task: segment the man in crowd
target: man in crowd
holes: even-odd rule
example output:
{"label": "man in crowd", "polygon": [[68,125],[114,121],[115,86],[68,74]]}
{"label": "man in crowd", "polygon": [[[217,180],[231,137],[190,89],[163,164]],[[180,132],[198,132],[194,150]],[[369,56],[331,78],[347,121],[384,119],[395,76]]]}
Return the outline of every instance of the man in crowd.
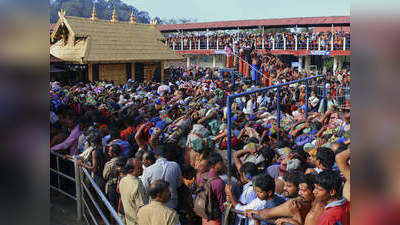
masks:
{"label": "man in crowd", "polygon": [[201,176],[198,182],[199,183],[203,183],[205,178],[207,179],[214,178],[210,181],[212,192],[212,194],[218,203],[220,215],[216,218],[214,218],[211,220],[207,220],[206,218],[202,218],[202,224],[205,225],[220,225],[221,223],[221,218],[223,214],[224,210],[224,205],[223,205],[226,199],[225,190],[225,184],[222,179],[218,176],[223,171],[225,167],[223,162],[223,158],[217,153],[212,153],[208,158],[209,171]]}
{"label": "man in crowd", "polygon": [[169,183],[168,187],[169,186],[171,194],[171,198],[166,204],[169,208],[177,209],[177,205],[178,197],[177,189],[183,184],[182,180],[182,176],[180,166],[175,162],[168,161],[166,158],[168,157],[168,151],[171,149],[167,149],[165,145],[159,145],[155,150],[155,156],[157,160],[154,164],[146,168],[143,172],[142,181],[146,190],[148,191],[151,183],[157,180],[163,180]]}
{"label": "man in crowd", "polygon": [[150,204],[146,205],[139,209],[137,217],[138,224],[143,225],[180,225],[178,214],[175,210],[171,208],[166,205],[170,200],[171,194],[168,182],[161,180],[154,180],[149,187],[148,191],[150,196],[152,200]]}
{"label": "man in crowd", "polygon": [[126,225],[138,225],[137,218],[137,213],[140,208],[148,203],[148,195],[144,188],[141,180],[137,178],[142,174],[143,169],[142,168],[141,162],[136,159],[129,159],[124,167],[123,172],[127,175],[120,180],[119,186],[119,190],[121,197],[122,202],[125,215]]}

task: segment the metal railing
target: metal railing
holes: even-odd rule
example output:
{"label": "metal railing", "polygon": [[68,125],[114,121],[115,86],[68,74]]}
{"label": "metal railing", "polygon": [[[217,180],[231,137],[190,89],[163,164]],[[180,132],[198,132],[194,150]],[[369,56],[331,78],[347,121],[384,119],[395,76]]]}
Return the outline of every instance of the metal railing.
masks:
{"label": "metal railing", "polygon": [[227,96],[227,147],[228,169],[228,182],[230,185],[230,177],[231,155],[231,131],[232,127],[231,118],[231,106],[235,99],[244,96],[262,92],[266,92],[272,89],[276,89],[276,105],[277,127],[280,128],[280,118],[281,120],[280,111],[280,102],[281,104],[280,95],[280,89],[291,84],[300,83],[305,83],[306,87],[306,93],[305,100],[306,98],[305,110],[306,119],[308,116],[308,98],[310,89],[309,86],[309,81],[315,79],[323,78],[323,90],[324,108],[326,104],[325,98],[326,100],[326,75],[318,75],[302,79],[292,81],[281,84],[271,86],[255,90],[240,93]]}
{"label": "metal railing", "polygon": [[[299,38],[297,42],[293,39],[291,40],[280,38],[273,40],[264,39],[264,46],[268,46],[270,49],[277,50],[322,50],[326,51],[341,50],[350,50],[350,37],[342,37],[334,40],[333,45],[331,39],[320,39],[322,38],[305,40]],[[223,41],[218,42],[210,38],[208,48],[206,39],[200,39],[200,46],[193,41],[190,49],[189,38],[186,44],[182,45],[181,41],[175,41],[175,49],[172,40],[168,46],[172,49],[177,51],[188,50],[222,50],[225,46]],[[255,49],[262,49],[262,45],[257,44]],[[256,42],[256,39],[252,40]]]}
{"label": "metal railing", "polygon": [[[54,152],[50,152],[50,175],[55,174],[57,178],[57,184],[56,186],[52,184],[51,179],[50,180],[50,189],[52,189],[56,191],[77,202],[77,219],[80,220],[82,219],[82,213],[81,206],[79,203],[81,195],[80,188],[80,176],[76,175],[79,174],[79,168],[76,164],[76,161],[75,161],[71,159],[64,159],[62,155],[59,154]],[[62,188],[63,179],[69,180],[75,184],[75,194],[68,193],[68,191]],[[72,163],[74,167],[74,174],[75,175],[71,176],[62,171],[61,167],[63,166],[61,162],[68,163]],[[51,168],[52,160],[53,159],[57,160],[56,161],[56,168]]]}
{"label": "metal railing", "polygon": [[[50,188],[76,201],[77,215],[77,220],[80,221],[84,218],[87,224],[94,224],[99,225],[99,218],[107,225],[113,224],[124,225],[114,208],[113,208],[101,189],[96,183],[88,171],[84,168],[78,166],[76,160],[72,159],[64,159],[63,155],[50,151],[50,158],[56,160],[56,164],[55,168],[50,167],[50,172],[57,175],[57,185],[55,186],[50,181]],[[61,188],[62,178],[69,180],[75,183],[75,194],[71,194]],[[74,175],[72,176],[68,175],[62,168],[60,159],[61,160],[66,163],[73,164],[74,168]],[[100,204],[104,204],[107,210],[106,212],[110,213],[113,222],[111,223],[105,214],[104,209]],[[97,213],[92,212],[94,207],[96,209]],[[100,218],[96,217],[96,214],[100,216]],[[85,181],[89,181],[86,184]]]}

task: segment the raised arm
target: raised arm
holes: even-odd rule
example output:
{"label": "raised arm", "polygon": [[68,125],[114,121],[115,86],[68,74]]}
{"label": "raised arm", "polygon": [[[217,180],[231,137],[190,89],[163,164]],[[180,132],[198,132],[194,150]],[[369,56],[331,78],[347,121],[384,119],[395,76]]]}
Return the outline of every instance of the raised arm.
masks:
{"label": "raised arm", "polygon": [[135,140],[138,145],[140,149],[146,150],[146,143],[144,139],[143,141],[142,133],[145,126],[145,124],[143,124],[139,129],[135,135]]}
{"label": "raised arm", "polygon": [[343,195],[346,199],[350,201],[350,165],[348,164],[348,160],[350,157],[350,150],[346,150],[336,155],[336,162],[338,167],[340,171],[343,175],[345,177],[346,181],[343,188]]}

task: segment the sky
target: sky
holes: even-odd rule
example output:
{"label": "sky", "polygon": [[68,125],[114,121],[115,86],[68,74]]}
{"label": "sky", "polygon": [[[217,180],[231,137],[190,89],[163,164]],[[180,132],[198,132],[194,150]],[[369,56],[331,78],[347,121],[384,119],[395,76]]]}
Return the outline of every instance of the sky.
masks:
{"label": "sky", "polygon": [[222,21],[231,20],[259,19],[280,18],[306,17],[325,16],[350,16],[350,0],[262,0],[121,0],[141,10],[147,10],[152,18],[157,16],[162,19],[179,18],[193,18],[200,22]]}

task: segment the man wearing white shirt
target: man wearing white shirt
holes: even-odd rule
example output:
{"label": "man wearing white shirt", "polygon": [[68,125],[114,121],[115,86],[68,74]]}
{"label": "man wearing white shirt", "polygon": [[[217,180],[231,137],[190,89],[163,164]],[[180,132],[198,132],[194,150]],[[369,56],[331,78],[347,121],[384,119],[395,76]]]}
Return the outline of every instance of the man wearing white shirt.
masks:
{"label": "man wearing white shirt", "polygon": [[[259,210],[267,208],[272,208],[277,206],[285,202],[285,200],[274,193],[275,187],[275,183],[274,179],[269,176],[259,175],[252,179],[253,187],[256,194],[257,198],[252,201],[248,204],[245,205],[240,202],[236,200],[231,190],[231,186],[227,185],[225,189],[227,197],[227,199],[233,206],[237,210],[243,211],[248,210]],[[269,225],[274,223],[270,223],[263,221],[259,221],[251,219],[245,219],[245,225]]]}

